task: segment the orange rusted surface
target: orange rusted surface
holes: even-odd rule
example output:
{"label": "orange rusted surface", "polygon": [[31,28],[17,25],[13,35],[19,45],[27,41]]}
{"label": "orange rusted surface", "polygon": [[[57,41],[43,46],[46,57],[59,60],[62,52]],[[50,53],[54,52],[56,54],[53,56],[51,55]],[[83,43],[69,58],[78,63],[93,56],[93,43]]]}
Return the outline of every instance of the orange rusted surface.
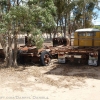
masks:
{"label": "orange rusted surface", "polygon": [[62,47],[58,49],[58,52],[66,52],[71,53],[69,52],[76,53],[91,53],[97,51],[99,51],[100,49],[100,48],[88,47],[90,48],[83,48],[79,47],[81,48],[77,47],[78,48],[70,47]]}

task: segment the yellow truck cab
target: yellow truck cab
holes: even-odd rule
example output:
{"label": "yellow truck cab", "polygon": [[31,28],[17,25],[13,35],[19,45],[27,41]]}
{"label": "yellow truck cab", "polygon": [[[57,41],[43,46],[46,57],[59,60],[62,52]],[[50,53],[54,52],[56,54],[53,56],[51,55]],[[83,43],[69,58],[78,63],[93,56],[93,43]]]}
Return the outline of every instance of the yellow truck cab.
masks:
{"label": "yellow truck cab", "polygon": [[85,28],[83,29],[77,29],[74,34],[74,39],[73,46],[86,46],[93,47],[100,46],[100,30],[99,29],[91,28]]}
{"label": "yellow truck cab", "polygon": [[73,62],[84,63],[88,63],[88,65],[97,66],[99,65],[100,51],[100,31],[99,29],[89,28],[86,28],[82,29],[77,29],[74,34],[75,35],[70,38],[71,40],[70,39],[71,44],[73,41],[73,45],[63,47],[58,49],[58,62],[60,63],[64,63],[68,61]]}

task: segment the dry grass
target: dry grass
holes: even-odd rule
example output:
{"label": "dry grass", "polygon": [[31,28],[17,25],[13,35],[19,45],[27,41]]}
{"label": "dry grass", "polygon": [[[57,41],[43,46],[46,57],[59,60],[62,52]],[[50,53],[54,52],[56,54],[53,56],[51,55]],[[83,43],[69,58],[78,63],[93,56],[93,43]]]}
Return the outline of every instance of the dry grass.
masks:
{"label": "dry grass", "polygon": [[[14,69],[13,68],[3,69],[0,71],[0,83],[4,84],[3,83],[9,84],[6,86],[10,86],[11,88],[11,85],[13,89],[18,90],[20,89],[22,92],[22,88],[20,87],[32,86],[34,84],[43,83],[41,84],[46,84],[57,87],[58,88],[64,87],[67,88],[74,86],[76,86],[81,83],[84,83],[84,78],[73,76],[63,76],[63,75],[60,77],[59,78],[58,75],[57,76],[55,71],[55,75],[54,73],[53,78],[47,76],[49,75],[46,74],[41,72],[41,70],[43,70],[47,71],[49,69],[45,67],[41,68],[34,66],[32,67],[28,69],[28,68],[22,71],[17,71]],[[31,82],[26,79],[31,76],[36,78],[34,79],[36,79],[34,83]],[[58,77],[58,79],[58,80],[53,79],[56,78]],[[60,74],[64,72],[62,72],[58,74]]]}
{"label": "dry grass", "polygon": [[[58,88],[64,87],[65,88],[70,88],[74,86],[84,86],[85,84],[85,79],[88,78],[98,78],[98,74],[97,76],[96,71],[100,71],[96,69],[98,68],[87,67],[85,66],[80,67],[74,66],[74,67],[70,65],[66,64],[67,65],[62,65],[55,63],[51,64],[53,65],[43,67],[39,66],[41,67],[35,66],[18,66],[20,67],[16,69],[14,68],[9,68],[1,69],[0,72],[0,84],[7,83],[8,81],[8,86],[13,87],[13,89],[18,90],[20,89],[22,92],[22,88],[19,87],[27,87],[31,86],[35,84],[40,84],[38,83],[46,84],[57,87]],[[34,82],[29,81],[28,79],[29,77],[33,77],[35,78]],[[88,72],[88,70],[92,71],[93,72]],[[16,88],[15,86],[17,85],[18,87]],[[40,87],[39,89],[41,89]],[[9,83],[10,82],[12,83]]]}

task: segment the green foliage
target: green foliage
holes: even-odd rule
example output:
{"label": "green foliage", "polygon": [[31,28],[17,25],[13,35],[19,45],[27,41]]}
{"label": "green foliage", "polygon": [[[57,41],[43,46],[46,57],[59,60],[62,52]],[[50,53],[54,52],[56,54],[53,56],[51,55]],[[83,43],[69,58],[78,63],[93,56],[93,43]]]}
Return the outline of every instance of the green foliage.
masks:
{"label": "green foliage", "polygon": [[99,29],[100,29],[100,25],[95,25],[94,28]]}
{"label": "green foliage", "polygon": [[35,26],[39,28],[40,29],[41,27],[41,29],[45,28],[49,28],[53,26],[54,28],[56,24],[55,23],[53,15],[57,14],[56,13],[56,9],[52,0],[45,1],[41,1],[41,2],[38,0],[32,0],[28,2],[30,9],[30,13],[31,11],[32,16],[34,16],[33,21],[33,25],[35,22]]}
{"label": "green foliage", "polygon": [[7,0],[0,0],[0,4],[2,8],[7,5]]}
{"label": "green foliage", "polygon": [[7,31],[6,26],[4,23],[0,22],[0,33],[5,33]]}
{"label": "green foliage", "polygon": [[[77,23],[76,24],[83,27],[80,28],[87,27],[92,27],[92,21],[93,17],[96,17],[96,13],[94,11],[95,6],[96,8],[96,3],[99,1],[96,0],[77,0],[77,1],[73,10],[74,15],[75,19],[75,20]],[[81,22],[81,25],[78,24]]]}
{"label": "green foliage", "polygon": [[[19,33],[21,31],[25,33],[30,33],[28,34],[32,33],[35,34],[31,37],[33,37],[35,42],[36,42],[37,47],[40,48],[42,45],[43,41],[41,35],[42,31],[48,29],[49,29],[56,26],[53,15],[57,14],[56,13],[56,9],[52,0],[44,1],[46,0],[39,1],[41,0],[28,0],[27,4],[22,6],[20,5],[11,6],[14,4],[13,0],[10,6],[10,10],[5,13],[4,11],[3,15],[4,15],[2,20],[4,21],[1,24],[0,22],[0,27],[1,27],[0,31],[5,32],[10,30],[12,35],[13,34],[15,30],[16,31]],[[4,3],[3,0],[2,3]],[[8,6],[7,4],[6,6]]]}
{"label": "green foliage", "polygon": [[40,49],[43,45],[44,40],[42,36],[42,34],[40,30],[35,28],[33,32],[32,33],[31,40],[33,41],[32,43],[34,46],[35,44],[38,49]]}

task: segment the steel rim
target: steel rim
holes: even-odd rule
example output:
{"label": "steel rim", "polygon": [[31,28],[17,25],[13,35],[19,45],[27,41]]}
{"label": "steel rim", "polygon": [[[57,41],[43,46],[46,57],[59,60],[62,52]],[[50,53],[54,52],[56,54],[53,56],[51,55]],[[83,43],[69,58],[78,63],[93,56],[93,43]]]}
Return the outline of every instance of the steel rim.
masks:
{"label": "steel rim", "polygon": [[50,63],[51,60],[48,54],[45,54],[44,57],[44,61],[46,65]]}

